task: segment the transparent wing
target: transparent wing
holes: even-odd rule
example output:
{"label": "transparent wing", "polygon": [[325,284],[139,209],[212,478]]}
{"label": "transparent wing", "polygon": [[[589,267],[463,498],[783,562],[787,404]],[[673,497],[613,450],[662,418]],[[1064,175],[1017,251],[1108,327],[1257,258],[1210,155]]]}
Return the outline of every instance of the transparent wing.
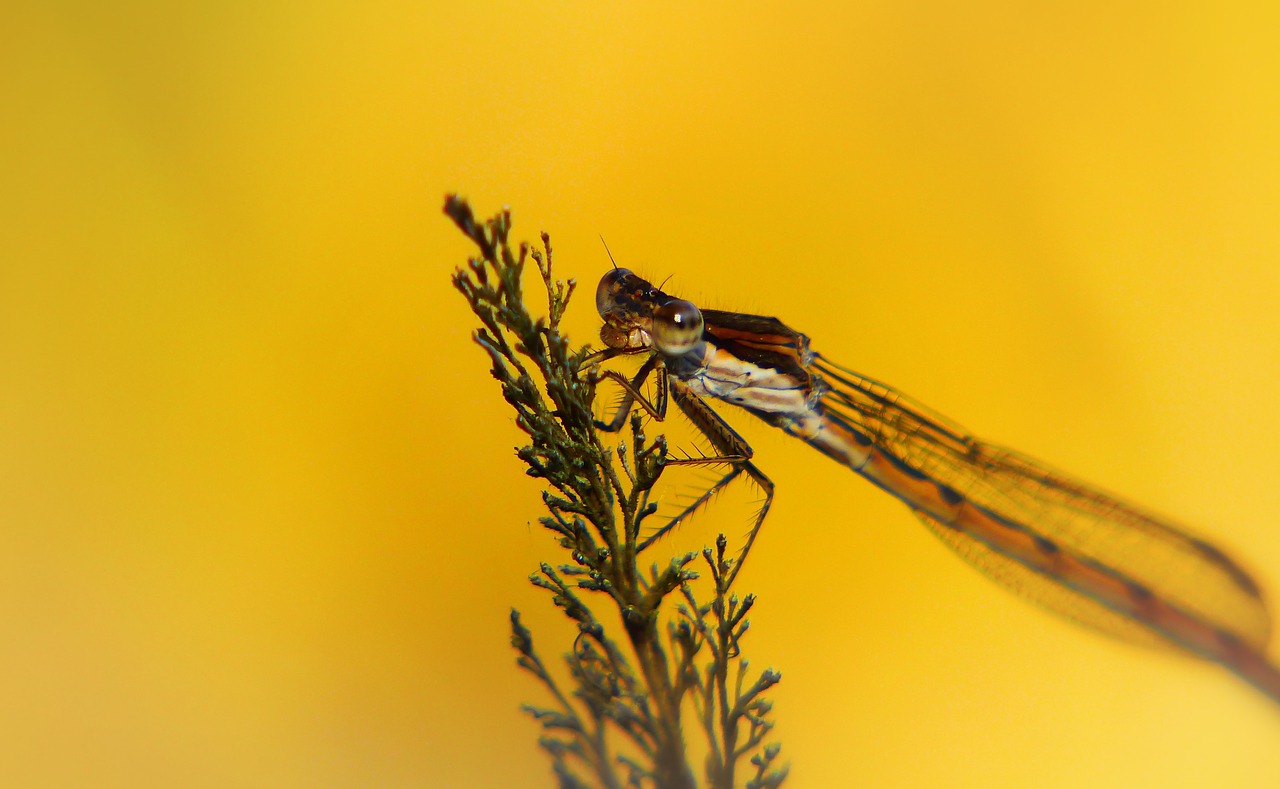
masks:
{"label": "transparent wing", "polygon": [[[1270,637],[1271,621],[1259,587],[1237,563],[1216,548],[1155,515],[1067,477],[1028,457],[975,440],[961,427],[885,385],[859,375],[815,354],[813,366],[823,377],[828,389],[822,396],[823,407],[871,438],[874,444],[915,471],[954,489],[968,500],[1076,554],[1144,586],[1154,594],[1239,639],[1260,652]],[[1163,641],[1154,632],[1079,593],[996,552],[979,542],[923,513],[918,513],[932,530],[972,564],[997,581],[1074,620],[1128,640],[1152,643]]]}
{"label": "transparent wing", "polygon": [[1093,599],[1028,568],[996,551],[962,531],[950,528],[926,513],[916,510],[916,514],[930,530],[972,566],[1025,599],[1087,627],[1091,627],[1108,635],[1146,647],[1167,648],[1174,645],[1150,628],[1099,603]]}

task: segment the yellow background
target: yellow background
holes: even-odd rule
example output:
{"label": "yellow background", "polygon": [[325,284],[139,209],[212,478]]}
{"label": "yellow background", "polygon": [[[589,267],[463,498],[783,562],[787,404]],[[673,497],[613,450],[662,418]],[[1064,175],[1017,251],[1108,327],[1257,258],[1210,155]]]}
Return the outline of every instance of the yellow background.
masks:
{"label": "yellow background", "polygon": [[[595,336],[590,290],[607,264],[598,233],[621,261],[705,305],[782,316],[835,360],[900,387],[974,430],[1177,516],[1238,555],[1276,595],[1280,585],[1280,19],[1274,3],[1031,4],[981,1],[950,4],[838,3],[785,10],[773,3],[365,3],[8,3],[0,19],[0,715],[0,785],[19,787],[547,786],[552,778],[518,703],[545,699],[513,665],[505,621],[510,604],[523,608],[548,659],[565,649],[564,628],[524,578],[552,549],[537,525],[537,491],[511,453],[521,439],[469,335],[474,321],[447,280],[470,246],[439,212],[445,191],[463,191],[484,216],[510,204],[520,239],[551,231],[561,272],[584,284],[568,328],[584,343]],[[784,673],[775,707],[793,786],[1280,786],[1280,710],[1221,669],[1083,633],[1002,592],[948,553],[897,503],[805,447],[737,418],[779,493],[742,583],[760,596],[747,652]],[[743,528],[710,515],[690,525],[708,535]]]}

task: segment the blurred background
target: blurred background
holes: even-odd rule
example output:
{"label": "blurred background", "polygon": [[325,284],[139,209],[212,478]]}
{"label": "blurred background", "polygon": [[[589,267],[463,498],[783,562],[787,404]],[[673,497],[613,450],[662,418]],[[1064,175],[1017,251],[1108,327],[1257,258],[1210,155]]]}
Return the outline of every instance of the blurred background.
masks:
{"label": "blurred background", "polygon": [[[1193,3],[833,3],[786,10],[767,3],[287,3],[15,2],[0,15],[0,649],[0,784],[18,787],[507,787],[552,784],[521,701],[545,702],[538,686],[513,666],[507,609],[522,608],[548,660],[568,649],[565,626],[525,578],[554,549],[539,526],[538,490],[512,454],[522,439],[470,335],[474,322],[448,276],[473,250],[439,211],[446,191],[465,193],[482,217],[510,205],[518,240],[551,232],[560,274],[583,284],[567,328],[582,343],[596,339],[590,292],[608,264],[599,234],[622,262],[705,306],[777,315],[808,334],[824,355],[906,391],[976,431],[1172,515],[1237,555],[1275,595],[1280,584],[1280,10],[1272,3]],[[760,595],[747,648],[754,665],[782,671],[775,709],[793,786],[1278,786],[1280,710],[1216,666],[1118,644],[1067,624],[1005,593],[952,556],[899,504],[803,445],[736,417],[779,493],[740,585]],[[698,541],[746,527],[712,513],[689,525]]]}

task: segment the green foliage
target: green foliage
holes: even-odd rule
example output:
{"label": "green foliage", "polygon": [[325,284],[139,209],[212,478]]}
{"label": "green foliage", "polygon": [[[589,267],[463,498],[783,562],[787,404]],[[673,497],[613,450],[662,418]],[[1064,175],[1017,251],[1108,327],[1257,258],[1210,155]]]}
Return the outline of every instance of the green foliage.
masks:
{"label": "green foliage", "polygon": [[[643,572],[639,563],[641,526],[658,508],[648,498],[668,458],[665,438],[646,439],[640,413],[631,414],[629,435],[618,446],[606,446],[595,426],[593,404],[598,376],[587,346],[573,351],[559,327],[576,283],[553,280],[550,237],[543,232],[541,251],[521,243],[517,254],[509,248],[510,212],[504,212],[480,225],[465,200],[449,195],[443,209],[481,252],[452,277],[482,324],[473,337],[489,356],[492,374],[530,442],[517,451],[529,474],[549,484],[542,497],[548,514],[539,520],[568,555],[560,564],[543,563],[531,578],[577,626],[578,634],[565,658],[570,682],[560,682],[535,651],[533,635],[511,611],[511,640],[519,665],[545,685],[553,700],[551,707],[524,707],[542,726],[541,746],[552,758],[553,770],[561,787],[696,787],[684,748],[682,711],[704,732],[710,749],[704,771],[706,787],[735,787],[738,764],[748,759],[751,775],[743,784],[751,789],[780,786],[787,768],[777,765],[779,745],[763,743],[773,726],[765,693],[781,676],[768,668],[751,681],[740,644],[755,597],[732,594],[733,566],[723,534],[714,548],[683,555]],[[548,317],[534,319],[525,306],[521,280],[528,258],[534,259],[548,297]],[[620,628],[607,627],[591,605],[615,608]],[[710,583],[709,603],[699,602],[694,590]],[[698,579],[704,565],[709,578]]]}

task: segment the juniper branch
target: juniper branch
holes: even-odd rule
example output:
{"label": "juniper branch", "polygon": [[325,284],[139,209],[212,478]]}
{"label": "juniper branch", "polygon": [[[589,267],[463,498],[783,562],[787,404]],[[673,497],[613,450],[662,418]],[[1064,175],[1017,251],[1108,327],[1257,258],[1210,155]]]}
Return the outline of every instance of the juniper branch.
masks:
{"label": "juniper branch", "polygon": [[[712,603],[699,606],[691,586],[699,577],[691,568],[697,553],[677,557],[645,574],[638,568],[641,526],[657,509],[647,500],[668,459],[664,437],[646,438],[640,413],[631,415],[629,440],[616,447],[605,447],[594,425],[593,404],[597,376],[584,366],[591,349],[573,349],[559,328],[576,284],[554,279],[550,238],[543,232],[540,251],[522,243],[514,254],[509,243],[511,220],[508,210],[481,224],[463,199],[449,195],[443,209],[481,252],[452,278],[482,323],[473,336],[489,358],[491,372],[530,442],[516,451],[530,475],[548,482],[542,498],[548,514],[539,520],[568,552],[569,562],[556,566],[545,563],[530,577],[577,626],[579,634],[565,660],[575,687],[566,693],[534,650],[532,634],[511,611],[512,644],[518,654],[517,663],[549,689],[555,708],[524,707],[542,725],[541,747],[551,756],[553,770],[562,787],[694,787],[693,773],[686,760],[681,725],[681,705],[690,698],[713,749],[706,776],[711,787],[733,787],[735,762],[748,755],[757,772],[747,786],[772,787],[781,783],[787,771],[773,768],[777,746],[760,747],[771,727],[769,703],[760,696],[780,678],[769,670],[743,691],[744,660],[733,688],[728,687],[729,664],[738,659],[752,597],[739,601],[728,589],[734,575],[722,535],[715,552],[703,551],[715,589]],[[525,305],[521,278],[528,259],[533,258],[548,298],[547,318],[533,319]],[[603,595],[616,606],[629,649],[620,648],[594,613],[583,593]],[[663,636],[662,606],[667,599],[683,599]],[[629,744],[630,752],[617,748],[616,738]],[[700,670],[698,660],[706,654],[711,660]]]}

